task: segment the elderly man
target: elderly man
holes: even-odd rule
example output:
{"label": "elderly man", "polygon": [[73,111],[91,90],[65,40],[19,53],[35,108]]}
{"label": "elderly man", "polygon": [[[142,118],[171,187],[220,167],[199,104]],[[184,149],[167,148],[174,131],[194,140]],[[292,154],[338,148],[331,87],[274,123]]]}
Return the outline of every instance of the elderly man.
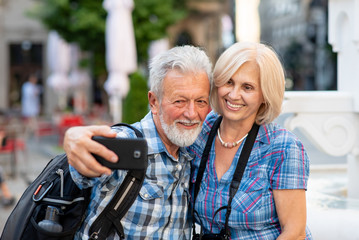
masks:
{"label": "elderly man", "polygon": [[[148,167],[145,180],[137,198],[121,222],[127,239],[190,239],[190,226],[187,220],[188,208],[188,190],[190,174],[190,162],[192,158],[184,147],[190,145],[194,142],[201,130],[203,122],[209,110],[209,97],[211,77],[211,64],[207,56],[203,51],[191,46],[185,46],[174,48],[155,57],[150,65],[150,90],[148,94],[148,98],[151,111],[139,122],[132,124],[144,134],[148,144]],[[134,137],[132,130],[125,128],[110,128],[106,126],[90,126],[86,127],[75,127],[68,130],[65,136],[64,147],[69,159],[71,173],[74,180],[80,187],[93,187],[92,199],[84,223],[76,235],[76,239],[88,239],[88,230],[93,222],[112,197],[114,190],[122,181],[125,175],[125,171],[117,170],[113,171],[101,165],[92,157],[91,153],[97,154],[110,161],[117,162],[117,157],[114,153],[95,141],[91,140],[92,136],[99,135],[107,137]],[[107,239],[119,239],[119,236],[114,233]]]}

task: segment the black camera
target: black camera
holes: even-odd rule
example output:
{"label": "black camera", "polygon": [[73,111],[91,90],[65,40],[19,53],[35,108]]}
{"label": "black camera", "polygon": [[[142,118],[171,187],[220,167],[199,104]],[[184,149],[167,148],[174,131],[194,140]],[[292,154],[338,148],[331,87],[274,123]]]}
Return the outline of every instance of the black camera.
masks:
{"label": "black camera", "polygon": [[192,239],[193,240],[229,240],[230,238],[228,234],[227,235],[223,229],[219,234],[215,234],[211,233],[207,234],[200,235],[202,234],[195,234]]}

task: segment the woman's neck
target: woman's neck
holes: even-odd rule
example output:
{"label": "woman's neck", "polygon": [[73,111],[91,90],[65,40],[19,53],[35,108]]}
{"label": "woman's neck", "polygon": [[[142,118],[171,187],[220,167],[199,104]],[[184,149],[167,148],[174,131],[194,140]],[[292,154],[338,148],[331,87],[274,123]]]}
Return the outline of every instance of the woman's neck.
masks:
{"label": "woman's neck", "polygon": [[220,134],[223,141],[228,142],[235,142],[242,138],[249,132],[253,125],[254,121],[250,122],[236,121],[230,121],[223,118],[222,122],[219,128]]}

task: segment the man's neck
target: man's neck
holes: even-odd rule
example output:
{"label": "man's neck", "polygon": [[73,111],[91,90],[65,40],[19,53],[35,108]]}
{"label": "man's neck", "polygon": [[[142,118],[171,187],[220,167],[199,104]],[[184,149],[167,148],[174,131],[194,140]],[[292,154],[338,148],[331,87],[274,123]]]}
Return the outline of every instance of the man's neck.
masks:
{"label": "man's neck", "polygon": [[165,146],[169,154],[171,155],[176,159],[178,159],[179,151],[179,147],[177,146],[167,146],[165,143]]}

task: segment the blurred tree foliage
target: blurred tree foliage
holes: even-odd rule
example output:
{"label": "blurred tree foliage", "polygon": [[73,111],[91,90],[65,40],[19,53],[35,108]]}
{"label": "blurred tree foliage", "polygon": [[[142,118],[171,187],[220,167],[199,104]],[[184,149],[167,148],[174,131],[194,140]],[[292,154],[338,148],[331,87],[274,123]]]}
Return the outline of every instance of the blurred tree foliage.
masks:
{"label": "blurred tree foliage", "polygon": [[[103,1],[97,0],[37,0],[34,8],[27,12],[30,16],[40,20],[48,30],[56,30],[68,43],[77,43],[83,51],[90,52],[92,57],[88,62],[94,78],[97,80],[106,78],[107,73],[105,63],[105,26],[107,13],[102,5]],[[186,16],[187,12],[185,8],[185,0],[134,0],[135,7],[132,14],[136,43],[138,59],[140,65],[147,65],[148,55],[148,48],[151,41],[157,40],[166,36],[168,27]],[[130,76],[131,82],[131,90],[125,102],[123,114],[125,122],[133,122],[142,118],[147,111],[147,85],[144,76],[137,72]]]}
{"label": "blurred tree foliage", "polygon": [[147,92],[147,82],[145,77],[138,71],[130,75],[130,89],[131,89],[126,98],[123,102],[123,117],[122,122],[128,123],[132,123],[138,121],[143,118],[148,111],[149,111],[148,107]]}
{"label": "blurred tree foliage", "polygon": [[[34,8],[29,11],[29,15],[40,20],[48,30],[56,30],[67,42],[76,43],[85,51],[90,51],[93,55],[93,73],[96,77],[102,74],[106,74],[105,61],[105,26],[107,13],[102,6],[103,1],[73,0],[38,0]],[[147,62],[148,56],[147,50],[151,41],[160,39],[166,36],[168,27],[186,16],[187,12],[185,9],[185,0],[134,0],[135,7],[132,14],[138,58],[139,63]]]}
{"label": "blurred tree foliage", "polygon": [[92,53],[91,66],[92,74],[96,77],[106,74],[105,60],[105,41],[104,37],[106,16],[106,11],[102,8],[101,1],[71,0],[39,0],[34,8],[30,10],[29,15],[40,20],[47,29],[56,31],[68,42],[78,44],[82,50]]}
{"label": "blurred tree foliage", "polygon": [[137,52],[138,50],[138,59],[141,61],[145,61],[148,59],[148,55],[147,51],[151,41],[160,39],[166,36],[166,32],[167,28],[186,16],[187,13],[185,9],[185,0],[134,0],[135,4],[135,8],[132,14],[135,33]]}

